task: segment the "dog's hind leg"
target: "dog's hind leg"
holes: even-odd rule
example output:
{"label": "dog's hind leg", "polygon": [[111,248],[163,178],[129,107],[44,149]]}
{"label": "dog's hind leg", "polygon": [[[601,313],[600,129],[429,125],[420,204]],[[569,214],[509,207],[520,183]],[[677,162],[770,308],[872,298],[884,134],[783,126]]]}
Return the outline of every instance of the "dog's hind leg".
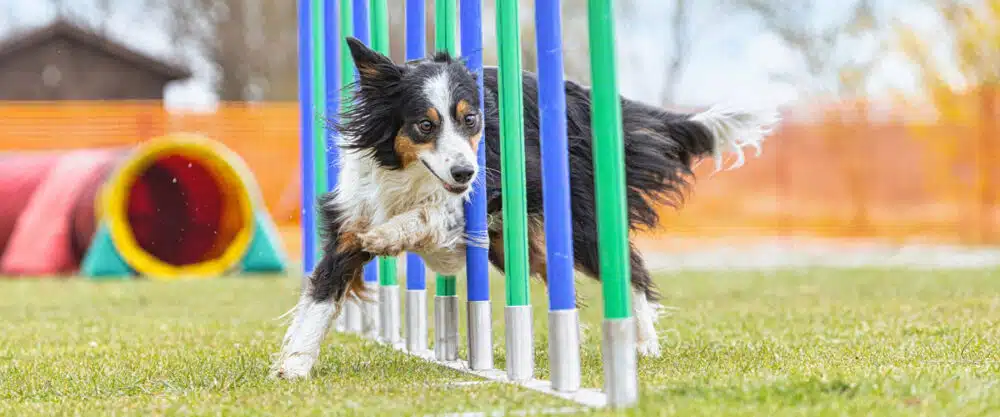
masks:
{"label": "dog's hind leg", "polygon": [[[636,248],[630,244],[630,266],[631,282],[633,291],[632,310],[636,327],[637,352],[642,356],[658,357],[660,353],[660,347],[657,333],[655,327],[658,316],[658,304],[659,296],[655,289],[649,273],[640,254]],[[586,233],[577,233],[574,238],[574,255],[578,269],[590,277],[599,280],[599,249],[597,240],[588,238]]]}
{"label": "dog's hind leg", "polygon": [[643,259],[635,247],[630,245],[631,280],[633,288],[632,310],[635,318],[637,329],[637,351],[640,355],[652,357],[660,357],[661,350],[655,326],[659,316],[660,307],[658,303],[659,296],[654,289],[650,276]]}

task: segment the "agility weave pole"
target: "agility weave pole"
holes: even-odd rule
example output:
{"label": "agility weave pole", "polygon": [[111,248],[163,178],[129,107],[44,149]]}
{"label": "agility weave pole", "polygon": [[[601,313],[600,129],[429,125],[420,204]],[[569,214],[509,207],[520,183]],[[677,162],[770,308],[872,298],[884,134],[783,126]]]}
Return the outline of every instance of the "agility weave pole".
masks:
{"label": "agility weave pole", "polygon": [[[400,303],[394,258],[378,259],[378,312],[349,300],[336,328],[360,333],[407,353],[487,379],[513,383],[591,406],[628,407],[638,402],[634,322],[632,318],[624,160],[621,113],[616,76],[612,0],[590,0],[588,9],[592,78],[598,81],[593,88],[594,163],[604,314],[603,347],[605,391],[580,389],[579,320],[575,305],[569,175],[559,0],[536,0],[536,12],[546,245],[549,292],[549,348],[552,382],[534,380],[533,339],[529,284],[527,203],[526,199],[520,35],[517,0],[496,0],[501,124],[501,147],[506,295],[505,306],[507,372],[493,370],[493,361],[487,249],[468,244],[467,263],[468,296],[468,362],[459,361],[459,308],[454,276],[437,276],[434,308],[435,334],[434,352],[427,351],[426,286],[424,263],[415,255],[407,254],[406,341],[400,339]],[[349,33],[388,56],[388,26],[385,0],[299,0],[303,200],[303,269],[309,274],[316,262],[316,222],[313,206],[318,193],[334,188],[336,176],[336,139],[316,117],[336,118],[337,92],[354,78],[354,69],[342,41]],[[435,0],[435,49],[456,55],[455,34],[460,31],[461,51],[470,70],[478,74],[481,94],[483,90],[481,0],[461,0],[459,13],[455,0]],[[426,57],[424,0],[406,0],[407,60]],[[481,169],[466,207],[466,230],[471,239],[486,238],[485,169]],[[374,288],[374,264],[365,269],[365,282]],[[478,147],[479,167],[485,167],[485,146]],[[460,29],[456,31],[456,16],[460,13]]]}

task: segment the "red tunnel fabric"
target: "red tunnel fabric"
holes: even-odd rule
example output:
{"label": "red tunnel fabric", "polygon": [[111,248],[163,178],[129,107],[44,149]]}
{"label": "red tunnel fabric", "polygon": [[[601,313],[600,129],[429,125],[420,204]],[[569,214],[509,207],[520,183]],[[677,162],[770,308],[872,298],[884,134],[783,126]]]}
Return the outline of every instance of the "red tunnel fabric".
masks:
{"label": "red tunnel fabric", "polygon": [[221,275],[238,266],[253,242],[255,230],[254,196],[248,191],[246,179],[253,177],[238,156],[219,144],[197,135],[175,134],[150,140],[128,148],[36,153],[0,153],[0,276],[30,276],[61,275],[77,272],[100,226],[105,228],[113,246],[100,246],[114,251],[138,274],[159,278],[208,277]]}
{"label": "red tunnel fabric", "polygon": [[[3,183],[13,182],[18,184],[4,186],[19,190],[18,197],[24,200],[24,205],[14,217],[13,225],[0,259],[0,273],[14,275],[45,275],[66,273],[75,270],[79,262],[80,254],[74,252],[72,234],[78,232],[70,225],[79,199],[93,199],[94,195],[85,195],[82,191],[91,187],[93,181],[100,181],[103,175],[112,167],[116,152],[104,150],[98,151],[73,151],[54,158],[50,164],[25,164],[19,168],[36,169],[44,174],[39,182],[36,174],[23,172],[16,176],[4,177]],[[11,203],[7,209],[18,204]],[[15,213],[3,212],[5,216]],[[95,216],[91,210],[89,217]],[[79,232],[88,233],[85,229]]]}
{"label": "red tunnel fabric", "polygon": [[173,265],[189,265],[216,257],[228,243],[226,237],[219,235],[223,207],[222,190],[210,171],[192,159],[182,156],[174,155],[158,160],[138,178],[131,188],[128,201],[128,218],[137,242],[142,249],[162,260]]}
{"label": "red tunnel fabric", "polygon": [[58,154],[47,153],[45,154],[11,154],[0,156],[0,196],[4,196],[0,200],[0,255],[2,255],[15,228],[19,216],[29,201],[30,197],[45,178],[58,159]]}

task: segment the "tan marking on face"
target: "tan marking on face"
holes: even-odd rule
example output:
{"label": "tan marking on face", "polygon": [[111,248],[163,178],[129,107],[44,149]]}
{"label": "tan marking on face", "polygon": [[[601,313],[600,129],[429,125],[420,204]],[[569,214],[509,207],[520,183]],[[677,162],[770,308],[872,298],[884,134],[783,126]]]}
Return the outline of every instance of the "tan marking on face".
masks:
{"label": "tan marking on face", "polygon": [[474,135],[469,139],[469,141],[474,153],[478,152],[478,148],[481,142],[482,134],[481,132]]}
{"label": "tan marking on face", "polygon": [[463,120],[465,115],[470,114],[468,113],[474,112],[474,109],[469,102],[463,99],[459,101],[456,105],[456,112],[459,120]]}
{"label": "tan marking on face", "polygon": [[441,120],[440,115],[436,109],[432,107],[427,109],[426,114],[427,118],[436,124],[440,124]]}
{"label": "tan marking on face", "polygon": [[412,163],[418,160],[418,154],[423,151],[430,151],[433,147],[433,143],[428,143],[418,144],[401,128],[397,133],[395,140],[394,147],[395,152],[401,157],[403,169],[407,167]]}
{"label": "tan marking on face", "polygon": [[[463,99],[456,104],[456,112],[457,120],[464,125],[464,120],[465,116],[471,113],[475,113],[477,109],[474,107],[467,101]],[[482,134],[481,130],[479,133],[469,138],[469,140],[474,152],[477,152]]]}

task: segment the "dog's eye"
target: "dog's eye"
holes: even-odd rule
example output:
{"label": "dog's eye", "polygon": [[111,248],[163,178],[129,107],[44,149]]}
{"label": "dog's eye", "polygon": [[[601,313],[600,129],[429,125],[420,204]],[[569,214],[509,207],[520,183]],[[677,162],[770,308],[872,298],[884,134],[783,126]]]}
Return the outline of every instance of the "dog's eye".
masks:
{"label": "dog's eye", "polygon": [[428,134],[432,132],[434,128],[434,123],[428,120],[424,120],[417,123],[417,127],[419,131],[423,134]]}
{"label": "dog's eye", "polygon": [[478,118],[476,114],[469,114],[464,117],[464,122],[466,126],[471,128],[475,127],[478,121]]}

